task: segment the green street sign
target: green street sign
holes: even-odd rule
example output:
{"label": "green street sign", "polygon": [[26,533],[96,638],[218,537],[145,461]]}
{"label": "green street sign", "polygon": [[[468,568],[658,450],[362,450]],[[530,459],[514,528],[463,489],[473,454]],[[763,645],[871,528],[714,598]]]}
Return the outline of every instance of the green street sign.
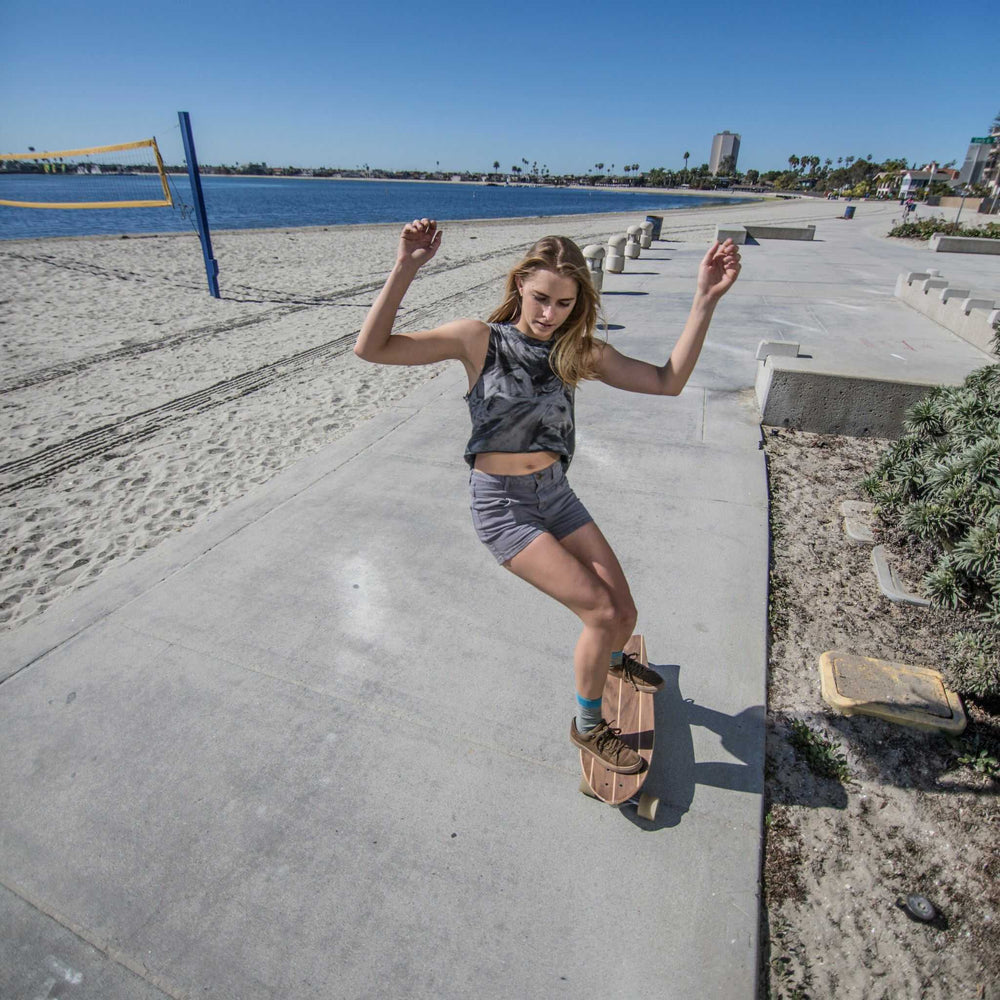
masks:
{"label": "green street sign", "polygon": [[970,140],[972,144],[981,144],[992,145],[996,144],[997,137],[990,136],[988,137],[974,137]]}

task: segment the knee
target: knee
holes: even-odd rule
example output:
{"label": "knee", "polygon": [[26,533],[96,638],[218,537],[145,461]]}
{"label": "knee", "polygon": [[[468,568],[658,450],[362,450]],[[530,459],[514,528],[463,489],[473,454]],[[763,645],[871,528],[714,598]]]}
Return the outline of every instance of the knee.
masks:
{"label": "knee", "polygon": [[626,596],[625,600],[618,605],[619,623],[621,630],[630,632],[634,631],[638,617],[637,609],[630,596]]}
{"label": "knee", "polygon": [[592,608],[588,611],[587,622],[593,626],[616,633],[633,629],[637,619],[637,612],[633,602],[629,596],[620,597],[607,588],[602,588],[595,596]]}

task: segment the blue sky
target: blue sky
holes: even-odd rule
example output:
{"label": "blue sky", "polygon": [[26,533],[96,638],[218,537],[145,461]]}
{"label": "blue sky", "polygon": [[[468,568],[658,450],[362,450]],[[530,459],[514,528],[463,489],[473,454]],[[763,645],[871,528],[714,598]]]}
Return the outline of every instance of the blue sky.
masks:
{"label": "blue sky", "polygon": [[806,3],[711,4],[635,3],[408,3],[274,2],[78,2],[6,0],[0,5],[0,151],[64,149],[156,136],[168,163],[183,160],[175,112],[189,110],[202,163],[260,162],[279,165],[489,170],[496,159],[505,170],[525,158],[554,172],[584,172],[596,162],[682,168],[685,150],[692,166],[708,161],[713,133],[726,129],[742,134],[739,169],[783,167],[790,155],[902,157],[915,162],[963,160],[970,136],[985,135],[1000,107],[1000,85],[995,46],[1000,20],[995,0],[970,0],[949,12],[937,2],[816,8]]}

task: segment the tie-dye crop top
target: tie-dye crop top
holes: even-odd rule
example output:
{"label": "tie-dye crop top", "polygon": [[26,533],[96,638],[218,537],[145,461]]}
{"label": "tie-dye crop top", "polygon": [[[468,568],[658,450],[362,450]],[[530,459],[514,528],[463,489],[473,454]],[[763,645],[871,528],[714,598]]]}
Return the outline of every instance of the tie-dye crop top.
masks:
{"label": "tie-dye crop top", "polygon": [[525,453],[549,450],[560,455],[564,468],[569,466],[575,447],[574,409],[574,390],[559,379],[548,363],[553,343],[532,338],[522,333],[511,323],[491,323],[488,352],[480,377],[467,395],[473,429],[465,454],[467,462],[473,467],[476,455],[485,452]]}

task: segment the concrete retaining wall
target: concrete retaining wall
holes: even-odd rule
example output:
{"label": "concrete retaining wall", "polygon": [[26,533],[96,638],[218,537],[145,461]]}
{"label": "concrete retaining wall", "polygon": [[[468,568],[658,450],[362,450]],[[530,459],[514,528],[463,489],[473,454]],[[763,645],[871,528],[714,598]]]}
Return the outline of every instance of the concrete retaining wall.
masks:
{"label": "concrete retaining wall", "polygon": [[988,354],[993,354],[994,324],[1000,317],[996,299],[988,293],[977,293],[968,285],[961,286],[939,275],[926,272],[911,272],[898,275],[894,295],[908,305]]}
{"label": "concrete retaining wall", "polygon": [[930,238],[930,251],[938,252],[989,254],[1000,255],[1000,240],[976,237],[951,236],[942,234],[935,234]]}
{"label": "concrete retaining wall", "polygon": [[975,212],[987,214],[992,204],[992,199],[986,198],[967,197],[964,201],[960,196],[943,196],[932,202],[929,198],[927,202],[929,207],[936,207],[962,209],[966,212]]}
{"label": "concrete retaining wall", "polygon": [[901,435],[906,411],[933,388],[933,384],[893,381],[818,371],[811,367],[809,360],[771,355],[757,368],[756,391],[762,424],[789,427],[814,433],[839,434],[861,437],[897,438]]}

